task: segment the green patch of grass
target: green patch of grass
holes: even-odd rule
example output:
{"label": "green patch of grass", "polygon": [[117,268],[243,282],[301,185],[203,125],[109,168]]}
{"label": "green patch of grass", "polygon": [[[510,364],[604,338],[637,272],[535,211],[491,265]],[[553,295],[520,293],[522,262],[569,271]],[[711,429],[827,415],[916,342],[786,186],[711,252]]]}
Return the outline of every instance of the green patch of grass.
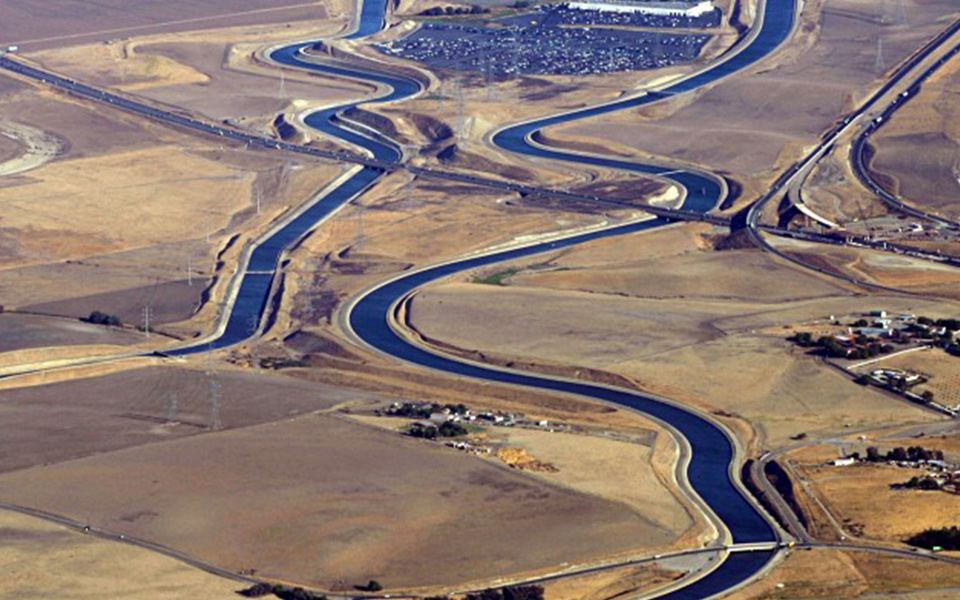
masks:
{"label": "green patch of grass", "polygon": [[522,269],[515,268],[511,268],[491,274],[487,276],[474,278],[473,283],[489,285],[504,285],[504,280],[520,272]]}
{"label": "green patch of grass", "polygon": [[505,280],[525,270],[538,270],[546,268],[551,265],[547,262],[542,262],[529,265],[525,267],[519,267],[511,268],[500,271],[481,277],[475,277],[472,281],[473,283],[489,285],[496,285],[501,286],[505,285]]}

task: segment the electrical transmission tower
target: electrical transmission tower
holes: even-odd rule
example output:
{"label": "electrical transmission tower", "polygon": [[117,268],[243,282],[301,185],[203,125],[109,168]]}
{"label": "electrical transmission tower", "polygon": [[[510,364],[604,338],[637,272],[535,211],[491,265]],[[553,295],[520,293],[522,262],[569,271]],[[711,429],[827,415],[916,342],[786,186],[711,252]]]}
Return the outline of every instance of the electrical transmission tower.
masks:
{"label": "electrical transmission tower", "polygon": [[220,387],[220,382],[214,377],[210,382],[210,429],[214,431],[222,430],[222,425],[220,413],[221,404]]}
{"label": "electrical transmission tower", "polygon": [[883,52],[883,39],[882,34],[878,33],[877,40],[877,49],[875,67],[876,71],[881,73],[886,70],[884,57]]}
{"label": "electrical transmission tower", "polygon": [[895,17],[895,24],[901,26],[907,24],[907,17],[903,0],[897,0],[896,12]]}
{"label": "electrical transmission tower", "polygon": [[152,314],[152,308],[148,305],[143,306],[143,327],[146,337],[150,338],[150,322]]}
{"label": "electrical transmission tower", "polygon": [[173,392],[168,393],[168,405],[166,419],[167,423],[171,423],[176,421],[177,406],[177,395]]}

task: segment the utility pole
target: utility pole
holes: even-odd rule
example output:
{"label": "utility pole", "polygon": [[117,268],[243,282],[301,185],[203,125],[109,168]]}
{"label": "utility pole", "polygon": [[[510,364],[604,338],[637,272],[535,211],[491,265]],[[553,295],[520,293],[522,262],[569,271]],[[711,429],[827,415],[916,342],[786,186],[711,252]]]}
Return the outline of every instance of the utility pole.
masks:
{"label": "utility pole", "polygon": [[256,212],[258,215],[261,214],[261,206],[262,192],[261,188],[257,185],[256,192]]}
{"label": "utility pole", "polygon": [[875,70],[880,73],[885,72],[885,63],[883,53],[883,40],[882,33],[878,32],[877,41],[877,52],[875,66]]}
{"label": "utility pole", "polygon": [[146,336],[148,339],[150,336],[150,321],[152,309],[148,304],[143,307],[143,325]]}
{"label": "utility pole", "polygon": [[169,423],[176,422],[177,404],[177,396],[175,392],[170,392],[168,396],[168,408],[166,417],[166,421]]}
{"label": "utility pole", "polygon": [[222,424],[220,414],[220,382],[215,378],[210,381],[210,400],[211,404],[210,427],[214,432],[222,429]]}

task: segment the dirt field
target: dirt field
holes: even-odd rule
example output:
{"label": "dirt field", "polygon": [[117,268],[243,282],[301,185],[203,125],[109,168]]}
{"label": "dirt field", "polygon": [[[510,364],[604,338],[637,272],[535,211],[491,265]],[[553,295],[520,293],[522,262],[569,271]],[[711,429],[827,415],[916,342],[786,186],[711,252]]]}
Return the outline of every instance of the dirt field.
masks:
{"label": "dirt field", "polygon": [[833,550],[802,550],[793,552],[782,565],[758,582],[729,596],[732,600],[799,600],[809,598],[835,599],[840,598],[867,598],[879,600],[943,600],[954,597],[960,584],[960,569],[954,566],[902,558],[896,558],[857,552],[840,552]]}
{"label": "dirt field", "polygon": [[373,577],[389,588],[416,585],[450,584],[499,576],[667,543],[671,539],[627,507],[552,486],[435,444],[406,438],[333,417],[311,415],[282,422],[117,451],[59,465],[25,470],[0,476],[0,495],[4,500],[73,516],[128,535],[147,538],[232,569],[255,568],[260,575],[346,590]]}
{"label": "dirt field", "polygon": [[[219,385],[221,423],[226,429],[243,427],[327,408],[346,402],[382,400],[382,396],[272,375],[225,371],[207,375],[203,371],[169,367],[152,367],[43,386],[2,390],[0,396],[0,473],[45,464],[53,464],[129,447],[205,433],[212,423],[211,385]],[[176,424],[165,424],[174,400]]]}
{"label": "dirt field", "polygon": [[186,598],[201,600],[223,600],[234,597],[233,593],[246,586],[210,575],[172,559],[132,546],[85,536],[41,520],[0,511],[0,531],[3,535],[3,543],[0,547],[0,570],[4,575],[4,598],[29,600],[54,597],[66,600],[81,600],[95,597],[137,600],[179,600]]}
{"label": "dirt field", "polygon": [[284,22],[323,18],[327,15],[323,3],[303,0],[245,0],[196,3],[184,0],[167,1],[151,0],[132,5],[118,0],[99,2],[93,6],[68,0],[55,0],[41,4],[11,0],[0,4],[0,35],[7,44],[17,44],[28,50],[46,47],[70,45],[93,41],[165,32]]}

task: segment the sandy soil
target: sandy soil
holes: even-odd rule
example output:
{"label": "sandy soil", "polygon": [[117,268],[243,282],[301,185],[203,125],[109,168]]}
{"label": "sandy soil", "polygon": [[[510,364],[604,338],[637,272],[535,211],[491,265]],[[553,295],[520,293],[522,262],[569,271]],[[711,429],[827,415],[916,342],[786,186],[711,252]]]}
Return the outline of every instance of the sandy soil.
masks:
{"label": "sandy soil", "polygon": [[[844,598],[865,597],[881,600],[939,600],[953,597],[960,582],[960,570],[953,566],[923,561],[852,552],[846,553],[833,550],[794,551],[782,565],[758,582],[729,596],[732,600],[798,600],[806,598]],[[908,593],[916,590],[935,590],[924,592]]]}
{"label": "sandy soil", "polygon": [[[505,286],[453,283],[429,288],[414,299],[410,321],[426,337],[461,348],[480,350],[485,357],[571,365],[570,374],[583,367],[620,374],[653,391],[712,410],[725,410],[749,419],[772,444],[794,435],[896,421],[933,418],[876,392],[848,384],[841,375],[817,364],[784,340],[783,327],[833,314],[850,314],[864,310],[862,301],[825,282],[785,269],[768,270],[751,286],[742,286],[737,296],[728,296],[727,280],[753,252],[697,250],[691,239],[686,248],[677,244],[671,257],[656,240],[663,235],[674,245],[681,234],[667,231],[596,242],[550,261],[556,279],[564,276],[568,267],[579,292],[531,286],[549,273],[525,271]],[[577,269],[627,260],[649,246],[662,253],[651,271],[656,274],[671,273],[665,286],[674,293],[661,298],[659,284],[646,293],[630,283],[645,280],[647,269],[638,262],[622,287],[607,279],[599,292],[589,291],[593,270],[582,283],[577,280]],[[875,298],[869,302],[886,305],[931,308],[937,305],[913,299]],[[712,265],[711,270],[697,266],[700,260]]]}
{"label": "sandy soil", "polygon": [[905,0],[905,10],[910,16],[909,27],[890,25],[879,28],[875,21],[884,4],[865,0],[830,0],[806,3],[802,30],[792,47],[747,74],[737,75],[735,84],[722,84],[699,94],[695,102],[683,97],[668,104],[618,114],[561,128],[550,133],[556,137],[561,135],[576,140],[601,137],[621,147],[708,165],[747,178],[748,189],[769,178],[773,169],[794,158],[850,106],[854,98],[862,97],[881,73],[875,69],[878,32],[882,37],[886,68],[901,60],[944,26],[940,19],[956,11],[955,4],[947,0]]}
{"label": "sandy soil", "polygon": [[22,471],[0,476],[0,494],[5,500],[72,515],[128,535],[145,537],[233,569],[256,568],[260,575],[344,589],[374,578],[391,587],[453,583],[492,577],[660,544],[670,539],[626,507],[555,487],[431,443],[410,439],[331,417],[312,415],[289,421],[114,452],[60,465]]}
{"label": "sandy soil", "polygon": [[233,597],[232,593],[246,586],[209,575],[177,561],[136,547],[81,535],[61,527],[12,513],[1,512],[0,527],[4,542],[0,547],[0,572],[4,573],[4,597],[19,600],[36,600],[54,597],[66,600],[82,600],[92,598],[126,598],[132,600],[179,600],[185,598],[200,600],[221,600]]}
{"label": "sandy soil", "polygon": [[[171,367],[151,367],[49,385],[5,390],[0,394],[0,440],[0,471],[4,472],[46,464],[52,464],[129,447],[204,433],[212,423],[211,386],[219,384],[221,424],[226,428],[244,427],[307,412],[326,409],[342,403],[382,400],[382,396],[272,375],[222,371],[209,375],[200,370]],[[176,424],[166,424],[166,418],[174,400]]]}
{"label": "sandy soil", "polygon": [[63,142],[47,132],[18,123],[10,121],[0,121],[0,134],[15,144],[17,152],[12,152],[6,158],[0,153],[0,176],[10,176],[25,172],[38,167],[53,159],[60,154],[64,146]]}

